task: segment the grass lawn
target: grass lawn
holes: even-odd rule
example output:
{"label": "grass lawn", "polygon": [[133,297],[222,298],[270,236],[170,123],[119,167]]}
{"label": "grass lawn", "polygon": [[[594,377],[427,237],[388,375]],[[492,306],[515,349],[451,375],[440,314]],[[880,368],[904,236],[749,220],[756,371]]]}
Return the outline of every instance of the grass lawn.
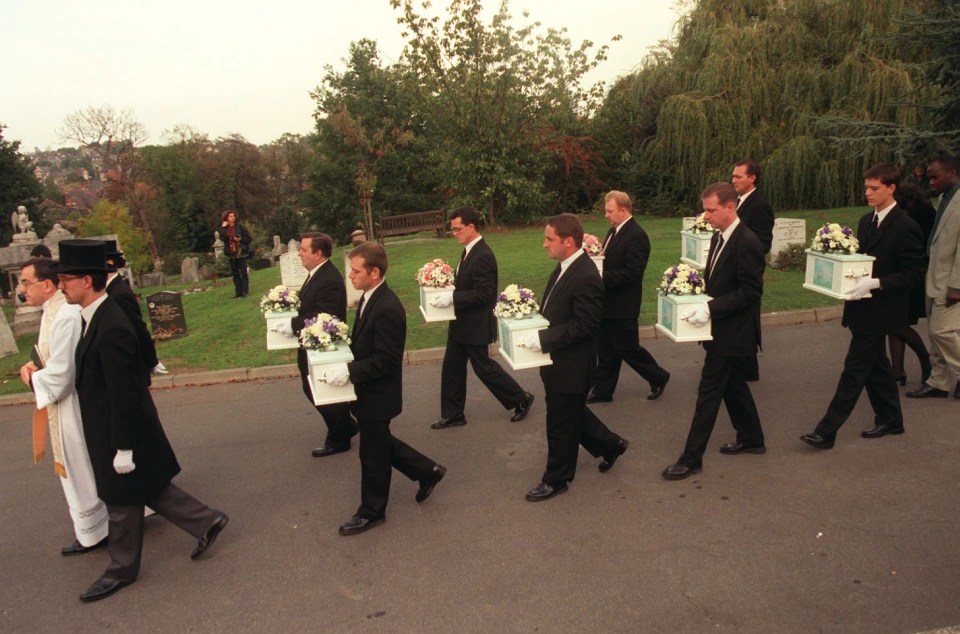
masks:
{"label": "grass lawn", "polygon": [[[296,351],[266,351],[264,322],[258,307],[259,299],[268,289],[280,283],[279,267],[250,273],[250,297],[233,300],[233,286],[230,278],[195,285],[209,290],[186,294],[182,297],[189,336],[157,343],[158,356],[172,372],[186,372],[295,363]],[[447,323],[424,323],[418,308],[419,295],[414,274],[424,262],[438,257],[455,264],[463,248],[451,238],[404,239],[387,243],[390,264],[387,280],[407,308],[408,322],[407,350],[445,345]],[[513,282],[528,287],[540,295],[555,264],[542,249],[543,226],[486,231],[484,236],[498,257],[500,289]],[[656,313],[656,287],[664,270],[680,261],[680,219],[635,216],[651,238],[652,251],[645,278],[641,324],[654,324]],[[803,271],[779,271],[768,268],[765,275],[763,311],[770,312],[830,305],[838,302],[825,296],[802,289]],[[38,335],[31,334],[16,338],[20,353],[0,360],[0,395],[26,391],[18,376],[19,367],[29,359],[29,352]],[[854,226],[865,207],[783,213],[784,217],[806,219],[809,236],[826,221]],[[609,225],[603,216],[584,217],[586,231],[603,237]],[[166,287],[137,289],[144,299],[158,290],[186,291],[190,285],[171,285]],[[344,246],[335,251],[332,260],[342,272]],[[4,307],[8,323],[13,322],[13,307]],[[353,324],[352,310],[347,320]]]}

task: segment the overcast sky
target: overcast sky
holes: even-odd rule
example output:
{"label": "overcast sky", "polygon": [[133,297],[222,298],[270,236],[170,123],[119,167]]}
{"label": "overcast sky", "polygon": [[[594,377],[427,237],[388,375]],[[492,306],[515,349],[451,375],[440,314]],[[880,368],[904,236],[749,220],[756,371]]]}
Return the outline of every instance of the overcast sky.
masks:
{"label": "overcast sky", "polygon": [[[174,0],[140,2],[127,0],[1,0],[0,5],[0,43],[3,47],[3,72],[0,76],[0,123],[5,123],[4,139],[21,141],[23,151],[61,147],[57,132],[66,115],[89,106],[107,105],[130,110],[146,127],[152,143],[163,143],[163,132],[183,123],[213,138],[237,132],[258,145],[273,141],[285,132],[308,133],[313,127],[313,103],[308,93],[319,84],[327,63],[340,70],[350,42],[366,37],[377,41],[385,62],[397,61],[404,44],[389,0],[354,0],[322,1]],[[609,81],[632,70],[658,41],[671,38],[679,13],[673,0],[512,0],[509,8],[520,26],[524,9],[545,27],[567,28],[574,44],[589,39],[599,46],[619,33],[624,39],[611,45],[610,57],[589,79]],[[446,7],[446,0],[435,0],[435,7]],[[491,1],[487,9],[491,13],[499,4]]]}

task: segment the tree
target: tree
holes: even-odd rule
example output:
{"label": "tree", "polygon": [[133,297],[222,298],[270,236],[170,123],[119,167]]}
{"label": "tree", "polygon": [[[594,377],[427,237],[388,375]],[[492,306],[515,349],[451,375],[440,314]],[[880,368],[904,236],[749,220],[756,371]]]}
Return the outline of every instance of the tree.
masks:
{"label": "tree", "polygon": [[4,125],[0,124],[0,240],[8,244],[13,234],[13,228],[9,220],[12,213],[21,205],[25,206],[36,223],[42,192],[42,186],[35,176],[27,158],[20,153],[20,141],[8,141],[3,138]]}
{"label": "tree", "polygon": [[124,204],[103,199],[96,202],[90,215],[80,220],[77,232],[78,237],[98,236],[116,234],[125,258],[133,270],[145,271],[151,263],[151,257],[143,231],[134,226],[132,216]]}

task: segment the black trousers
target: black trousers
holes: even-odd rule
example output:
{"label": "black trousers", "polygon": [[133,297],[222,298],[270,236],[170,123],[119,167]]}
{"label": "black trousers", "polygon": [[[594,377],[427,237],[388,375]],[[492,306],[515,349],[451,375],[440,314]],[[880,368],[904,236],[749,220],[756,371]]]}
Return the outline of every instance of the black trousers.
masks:
{"label": "black trousers", "polygon": [[[327,427],[327,432],[324,444],[329,447],[338,448],[348,446],[352,437],[356,435],[358,430],[358,425],[350,414],[350,403],[337,403],[333,404],[314,406],[322,417]],[[309,382],[307,358],[307,351],[300,347],[297,354],[297,364],[301,375],[303,391],[311,405],[313,405],[313,397]]]}
{"label": "black trousers", "polygon": [[860,335],[853,333],[836,391],[826,413],[817,426],[815,433],[832,440],[840,428],[851,414],[862,392],[865,388],[875,415],[875,425],[903,426],[903,417],[898,392],[890,363],[887,357],[885,347],[886,335]]}
{"label": "black trousers", "polygon": [[446,419],[463,413],[466,399],[467,363],[469,361],[476,375],[505,409],[513,409],[525,399],[525,391],[497,362],[490,358],[488,345],[471,345],[452,342],[448,340],[443,361],[441,379],[441,416]]}
{"label": "black trousers", "polygon": [[626,362],[631,368],[652,385],[661,384],[667,381],[670,375],[639,342],[637,319],[606,319],[601,322],[601,332],[598,349],[598,363],[593,390],[595,394],[604,397],[612,397],[617,385],[622,362]]}
{"label": "black trousers", "polygon": [[[104,576],[108,578],[132,582],[137,578],[141,563],[144,520],[144,505],[126,506],[107,505],[109,518],[107,549],[111,559]],[[171,483],[155,497],[146,501],[148,506],[154,509],[158,514],[199,540],[218,518],[218,512],[208,507]]]}
{"label": "black trousers", "polygon": [[247,267],[248,258],[229,258],[231,271],[235,288],[235,295],[240,296],[246,296],[249,292],[249,283]]}
{"label": "black trousers", "polygon": [[621,437],[608,429],[592,412],[586,405],[586,393],[576,394],[568,394],[553,391],[545,387],[545,397],[547,409],[546,420],[546,427],[548,446],[548,455],[546,469],[541,480],[550,486],[557,487],[573,481],[575,475],[579,449],[581,445],[594,457],[606,456],[618,450]]}
{"label": "black trousers", "polygon": [[395,468],[412,481],[420,481],[430,475],[437,463],[390,434],[390,420],[371,421],[359,420],[360,440],[359,452],[361,465],[361,503],[356,514],[367,519],[384,518],[389,496],[392,468]]}
{"label": "black trousers", "polygon": [[702,466],[702,459],[714,427],[721,403],[725,405],[733,426],[736,431],[736,441],[750,447],[765,445],[764,436],[756,406],[746,380],[745,374],[749,365],[749,357],[726,357],[707,352],[701,374],[695,410],[684,451],[678,463],[693,468]]}

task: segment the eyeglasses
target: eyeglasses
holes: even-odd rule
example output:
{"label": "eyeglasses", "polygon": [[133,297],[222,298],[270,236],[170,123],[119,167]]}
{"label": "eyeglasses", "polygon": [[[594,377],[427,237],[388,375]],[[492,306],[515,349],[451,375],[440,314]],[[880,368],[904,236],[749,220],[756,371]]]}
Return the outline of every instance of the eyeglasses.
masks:
{"label": "eyeglasses", "polygon": [[24,288],[28,288],[30,286],[39,282],[41,280],[29,280],[21,278],[18,282],[18,284]]}
{"label": "eyeglasses", "polygon": [[465,227],[461,226],[462,227],[455,227],[451,226],[450,232],[455,235],[460,233]]}

